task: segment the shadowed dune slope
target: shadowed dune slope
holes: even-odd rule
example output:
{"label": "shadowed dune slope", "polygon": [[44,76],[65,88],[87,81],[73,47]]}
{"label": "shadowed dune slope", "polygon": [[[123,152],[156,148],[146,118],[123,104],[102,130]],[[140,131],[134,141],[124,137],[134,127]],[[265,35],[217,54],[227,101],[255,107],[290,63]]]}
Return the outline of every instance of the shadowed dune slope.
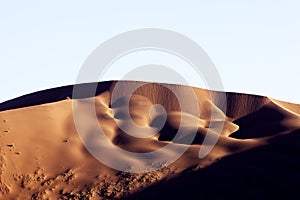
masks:
{"label": "shadowed dune slope", "polygon": [[[0,111],[2,111],[26,107],[38,105],[55,102],[63,100],[67,98],[72,98],[73,86],[74,85],[70,85],[57,88],[49,89],[29,94],[10,100],[0,103]],[[230,93],[226,93],[227,105],[227,116],[234,118],[237,118],[252,112],[256,110],[266,103],[270,101],[268,98],[261,96],[228,92]],[[141,94],[151,99],[155,98],[159,102],[166,99],[175,101],[173,97],[169,98],[165,95],[160,95],[168,89],[162,87],[158,84],[150,84],[146,87],[140,88],[135,94]],[[117,81],[106,81],[108,82],[95,83],[91,83],[79,84],[78,86],[82,88],[82,89],[91,87],[91,85],[97,85],[97,88],[95,92],[95,96],[96,96],[114,86]],[[198,96],[199,100],[205,99],[209,96],[209,92],[212,94],[217,96],[220,92],[216,92],[210,91],[204,89],[194,88]],[[300,109],[297,105],[289,103],[282,102],[284,106],[288,106],[292,110],[297,110],[298,113],[300,113]],[[86,98],[93,97],[90,95],[84,95],[83,93],[81,98]],[[135,81],[123,81],[124,85],[131,83]],[[173,87],[184,88],[185,86],[178,86],[173,85]],[[217,99],[215,99],[215,103],[219,103]]]}
{"label": "shadowed dune slope", "polygon": [[273,140],[267,145],[259,147],[240,153],[228,156],[213,164],[201,170],[189,170],[168,181],[162,181],[138,193],[133,194],[126,198],[127,199],[209,199],[276,199],[283,196],[286,199],[293,199],[298,198],[299,194],[300,162],[300,131],[298,130],[285,135],[282,135]]}
{"label": "shadowed dune slope", "polygon": [[[13,109],[26,107],[38,105],[55,102],[59,101],[64,100],[69,97],[70,98],[72,97],[73,87],[73,85],[68,85],[70,86],[65,86],[57,88],[49,89],[29,94],[10,100],[0,103],[0,111],[9,110]],[[112,83],[112,82],[107,81],[109,82],[104,82],[97,84],[98,86],[95,95],[97,95],[104,91],[108,89]],[[95,83],[86,83],[84,84],[80,84],[81,88],[89,87]],[[89,96],[82,96],[82,98],[87,98],[91,96]]]}
{"label": "shadowed dune slope", "polygon": [[[260,96],[244,94],[215,92],[192,87],[168,84],[146,83],[129,96],[127,90],[142,83],[134,81],[110,81],[96,84],[95,95],[86,93],[93,83],[76,85],[83,92],[72,97],[73,86],[68,86],[46,90],[23,96],[0,104],[0,199],[162,199],[166,198],[181,199],[206,198],[229,199],[235,198],[252,199],[271,199],[281,194],[292,195],[296,194],[300,171],[299,131],[300,127],[300,106]],[[153,156],[155,161],[148,163],[123,151],[116,151],[114,147],[136,153],[148,153],[162,149],[161,154]],[[111,168],[96,159],[99,155],[115,165],[121,166],[122,170]],[[184,146],[187,150],[171,164],[165,159],[177,154]],[[200,149],[213,145],[207,157],[199,158]],[[140,167],[154,167],[158,170],[136,173],[130,173]],[[217,138],[216,144],[211,140],[205,141],[206,136]],[[93,153],[84,146],[83,142],[92,146]],[[74,113],[79,113],[79,118],[74,118]],[[172,145],[172,149],[164,149],[168,145]],[[98,133],[100,126],[104,135]],[[200,112],[195,112],[198,106]],[[131,160],[129,165],[123,165]]]}

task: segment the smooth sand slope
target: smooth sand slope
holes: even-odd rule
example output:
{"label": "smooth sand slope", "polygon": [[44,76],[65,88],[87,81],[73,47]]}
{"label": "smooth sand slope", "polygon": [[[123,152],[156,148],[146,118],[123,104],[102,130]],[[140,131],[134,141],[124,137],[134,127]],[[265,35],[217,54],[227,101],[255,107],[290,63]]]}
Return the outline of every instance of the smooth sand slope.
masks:
{"label": "smooth sand slope", "polygon": [[[123,90],[117,91],[119,99],[111,105],[111,95],[117,82],[104,82],[99,84],[95,96],[83,95],[74,99],[72,95],[72,86],[68,86],[34,93],[0,104],[0,199],[156,199],[172,198],[179,199],[197,197],[206,199],[217,198],[271,199],[279,194],[292,195],[296,194],[300,176],[300,105],[287,103],[260,96],[242,94],[211,92],[202,89],[192,88],[197,97],[197,102],[200,112],[198,116],[182,111],[179,105],[183,98],[187,105],[192,97],[187,92],[191,87],[175,85],[167,85],[178,93],[179,101],[168,88],[156,83],[149,83],[136,90],[130,99]],[[133,158],[124,154],[115,155],[111,148],[115,145],[132,153],[151,152],[162,148],[172,142],[174,146],[174,151],[163,152],[167,154],[176,153],[176,148],[184,148],[191,129],[196,130],[196,135],[186,152],[172,164],[159,170],[142,173],[121,172],[106,166],[93,157],[86,149],[79,137],[74,121],[72,106],[74,102],[84,107],[83,114],[84,138],[89,142],[102,146],[105,151],[99,152],[119,162]],[[167,113],[166,123],[154,136],[143,138],[136,138],[125,133],[119,126],[123,124],[132,132],[137,132],[134,127],[127,127],[131,118],[139,127],[154,127],[162,121],[159,114],[151,116],[151,107],[156,104],[162,105]],[[198,154],[210,125],[213,134],[222,125],[220,137],[211,152],[201,160]],[[111,144],[99,141],[92,132],[100,125]],[[86,111],[95,106],[97,124],[93,123],[93,117]],[[120,82],[122,88],[127,88],[137,83],[132,81]],[[182,137],[172,141],[181,125],[184,133]],[[130,100],[130,117],[125,112],[125,102]],[[226,105],[219,98],[222,94],[226,96]],[[167,163],[155,163],[155,165],[164,165]],[[221,110],[226,107],[226,114]],[[138,132],[141,136],[146,133]],[[138,164],[139,160],[132,161]]]}

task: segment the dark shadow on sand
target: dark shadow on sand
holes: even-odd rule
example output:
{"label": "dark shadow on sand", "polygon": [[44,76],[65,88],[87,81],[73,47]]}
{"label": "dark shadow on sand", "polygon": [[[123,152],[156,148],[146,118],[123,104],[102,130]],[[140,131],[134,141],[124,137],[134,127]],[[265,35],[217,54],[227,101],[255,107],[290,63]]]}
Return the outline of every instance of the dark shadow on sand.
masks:
{"label": "dark shadow on sand", "polygon": [[280,136],[274,139],[270,140],[271,144],[227,157],[208,167],[198,171],[191,171],[183,174],[169,181],[163,181],[155,185],[126,198],[128,199],[153,199],[157,200],[162,199],[276,199],[279,197],[284,197],[284,199],[295,199],[299,198],[300,192],[299,188],[300,182],[300,129],[289,134]]}

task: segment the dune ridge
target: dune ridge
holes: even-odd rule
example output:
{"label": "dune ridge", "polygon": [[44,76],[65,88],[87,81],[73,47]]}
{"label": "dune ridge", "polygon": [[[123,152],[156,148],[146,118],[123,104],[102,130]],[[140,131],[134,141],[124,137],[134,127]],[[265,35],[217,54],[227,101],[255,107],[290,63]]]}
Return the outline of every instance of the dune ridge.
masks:
{"label": "dune ridge", "polygon": [[[196,95],[200,113],[196,116],[181,110],[179,101],[169,89],[157,83],[148,83],[137,89],[130,99],[122,90],[117,93],[120,97],[116,103],[110,104],[111,95],[117,82],[121,84],[126,89],[137,82],[131,81],[111,81],[99,83],[94,97],[83,95],[75,100],[72,96],[73,86],[67,86],[26,95],[0,104],[0,199],[116,199],[127,198],[131,199],[150,198],[162,199],[166,197],[179,198],[188,197],[184,190],[188,190],[192,194],[199,191],[198,186],[203,187],[203,193],[211,191],[193,177],[203,178],[209,185],[218,178],[210,173],[219,173],[221,182],[225,183],[230,173],[217,167],[228,163],[237,163],[236,159],[252,158],[258,153],[251,153],[265,148],[288,147],[296,151],[294,157],[290,155],[293,160],[298,154],[297,140],[293,140],[300,127],[300,105],[287,103],[261,96],[231,93],[224,93],[197,88],[192,88]],[[180,148],[185,145],[191,129],[196,130],[196,136],[187,150],[180,158],[173,163],[159,170],[145,173],[132,173],[119,171],[106,166],[93,157],[87,150],[80,139],[74,121],[72,105],[75,101],[86,108],[95,107],[98,123],[94,124],[88,112],[84,112],[85,130],[84,136],[90,144],[98,140],[93,132],[99,124],[112,144],[129,151],[138,153],[155,151],[171,143],[176,147]],[[160,131],[152,137],[142,138],[136,138],[125,133],[119,128],[120,124],[127,125],[130,118],[139,126],[155,127],[162,120],[160,115],[150,116],[149,111],[154,104],[160,104],[166,109],[167,116],[166,122]],[[198,154],[208,130],[214,135],[219,133],[214,131],[223,124],[217,144],[205,158],[200,159]],[[116,162],[121,162],[133,158],[123,155],[113,155],[109,145],[100,141],[95,145],[102,145],[105,150],[104,154],[112,158],[116,156],[120,158]],[[187,90],[192,87],[176,85],[167,85],[179,93],[179,97],[189,102]],[[279,154],[278,163],[282,158],[287,159],[287,151],[276,148],[274,154],[263,154],[265,159],[272,158],[271,166],[276,160],[272,156]],[[249,163],[255,172],[262,173],[268,165],[263,160],[257,164]],[[124,106],[122,102],[128,98],[130,102],[130,116],[124,114]],[[222,102],[217,98],[225,94],[226,98],[226,113],[222,111]],[[184,135],[172,142],[180,126],[184,127]],[[291,161],[289,167],[296,167],[298,163],[297,159]],[[168,163],[158,162],[150,164],[164,166]],[[285,179],[284,172],[280,172],[279,178]],[[249,172],[247,166],[242,166],[241,170]],[[184,189],[180,189],[180,182],[185,183]],[[300,174],[299,170],[295,170],[295,178]],[[80,85],[87,88],[90,83]],[[176,150],[164,153],[169,154],[175,153]],[[131,127],[127,127],[133,132],[136,130]],[[269,190],[262,194],[269,195]],[[172,192],[165,194],[163,190]],[[229,187],[239,187],[234,184]],[[133,160],[138,164],[140,160]],[[178,188],[174,192],[171,188]],[[212,110],[216,115],[211,115]],[[230,178],[236,179],[236,175]]]}

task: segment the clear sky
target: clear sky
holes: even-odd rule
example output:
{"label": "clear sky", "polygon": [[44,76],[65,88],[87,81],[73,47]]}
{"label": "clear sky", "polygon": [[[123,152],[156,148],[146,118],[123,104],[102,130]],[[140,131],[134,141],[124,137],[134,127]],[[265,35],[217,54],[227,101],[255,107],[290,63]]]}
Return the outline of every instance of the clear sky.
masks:
{"label": "clear sky", "polygon": [[198,43],[208,54],[215,64],[221,76],[225,90],[264,95],[283,100],[300,103],[300,93],[298,88],[300,84],[299,70],[300,66],[300,1],[278,0],[232,0],[220,1],[215,0],[199,1],[154,0],[148,1],[135,0],[119,1],[114,0],[106,1],[98,0],[90,1],[66,0],[36,1],[28,0],[26,1],[0,1],[0,102],[31,92],[75,83],[78,71],[89,54],[100,44],[111,37],[120,33],[139,28],[159,28],[168,29],[182,33]]}

